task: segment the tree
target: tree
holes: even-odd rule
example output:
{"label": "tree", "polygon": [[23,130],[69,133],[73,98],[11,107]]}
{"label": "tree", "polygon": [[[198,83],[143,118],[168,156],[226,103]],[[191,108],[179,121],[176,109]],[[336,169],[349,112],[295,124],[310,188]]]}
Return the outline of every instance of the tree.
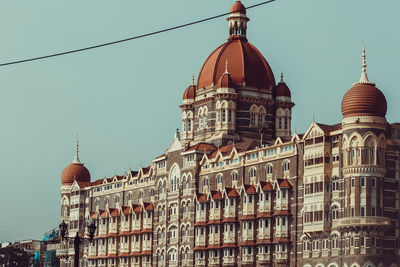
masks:
{"label": "tree", "polygon": [[0,265],[9,266],[22,266],[24,267],[29,266],[31,260],[31,256],[26,252],[25,251],[18,248],[12,247],[6,247],[0,249]]}

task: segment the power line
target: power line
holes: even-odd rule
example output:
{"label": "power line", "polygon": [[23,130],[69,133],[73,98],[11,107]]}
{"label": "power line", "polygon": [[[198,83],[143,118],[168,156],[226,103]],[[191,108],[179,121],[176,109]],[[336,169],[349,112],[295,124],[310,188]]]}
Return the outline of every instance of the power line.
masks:
{"label": "power line", "polygon": [[[119,40],[100,44],[82,48],[51,54],[43,56],[14,61],[0,64],[0,67],[28,62],[33,61],[45,59],[69,54],[81,52],[102,47],[107,46],[113,45],[129,41],[146,37],[166,32],[186,27],[204,22],[225,16],[230,14],[230,12],[222,14],[195,21],[180,25],[160,30],[144,34],[131,37],[124,39]],[[249,9],[263,5],[276,1],[277,0],[271,0],[265,1],[248,7],[245,9]]]}

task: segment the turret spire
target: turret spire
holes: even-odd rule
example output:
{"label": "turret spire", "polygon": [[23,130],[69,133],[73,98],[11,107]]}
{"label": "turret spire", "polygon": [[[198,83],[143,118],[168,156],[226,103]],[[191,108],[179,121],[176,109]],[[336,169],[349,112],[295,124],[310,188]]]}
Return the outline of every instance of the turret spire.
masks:
{"label": "turret spire", "polygon": [[196,84],[195,83],[195,78],[193,73],[192,75],[192,85]]}
{"label": "turret spire", "polygon": [[225,67],[225,73],[223,74],[229,74],[228,69],[228,60],[226,60]]}
{"label": "turret spire", "polygon": [[75,157],[73,163],[76,164],[81,164],[81,163],[79,159],[79,138],[77,133],[76,146]]}
{"label": "turret spire", "polygon": [[362,54],[362,71],[359,83],[366,84],[372,84],[368,79],[366,71],[367,64],[366,63],[366,53],[365,44],[363,45]]}
{"label": "turret spire", "polygon": [[284,78],[283,71],[281,71],[281,76],[280,74],[281,79],[280,82],[283,83],[284,81],[283,76]]}

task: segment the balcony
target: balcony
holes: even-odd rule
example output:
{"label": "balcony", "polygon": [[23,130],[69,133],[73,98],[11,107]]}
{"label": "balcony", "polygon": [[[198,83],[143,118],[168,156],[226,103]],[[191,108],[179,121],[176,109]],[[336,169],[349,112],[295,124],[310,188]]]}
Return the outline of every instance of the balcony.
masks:
{"label": "balcony", "polygon": [[200,211],[196,213],[196,222],[202,222],[206,221],[206,212],[204,211]]}
{"label": "balcony", "polygon": [[230,265],[235,263],[235,257],[229,256],[224,256],[223,259],[223,265]]}
{"label": "balcony", "polygon": [[143,222],[143,227],[144,229],[148,228],[146,229],[152,228],[152,219],[150,218],[146,219],[144,219]]}
{"label": "balcony", "polygon": [[245,264],[249,264],[254,263],[254,256],[252,255],[243,255],[242,258],[243,263]]}
{"label": "balcony", "polygon": [[68,255],[68,249],[59,249],[56,251],[56,255],[57,257],[64,256]]}
{"label": "balcony", "polygon": [[391,219],[386,217],[345,217],[347,218],[342,218],[337,220],[337,224],[336,224],[338,228],[345,228],[366,227],[376,227],[374,228],[390,227],[391,225]]}
{"label": "balcony", "polygon": [[219,266],[220,264],[220,258],[209,258],[208,263],[208,265],[215,265]]}
{"label": "balcony", "polygon": [[258,262],[262,263],[266,263],[270,261],[270,254],[258,254],[257,259]]}
{"label": "balcony", "polygon": [[195,259],[195,265],[198,266],[204,266],[206,263],[206,261],[203,257],[202,259],[198,258],[199,259]]}
{"label": "balcony", "polygon": [[224,243],[234,243],[236,242],[236,238],[235,233],[230,233],[228,234],[224,234]]}
{"label": "balcony", "polygon": [[328,231],[329,227],[329,222],[327,221],[313,221],[315,222],[311,222],[305,223],[303,225],[303,231],[306,232],[321,232]]}

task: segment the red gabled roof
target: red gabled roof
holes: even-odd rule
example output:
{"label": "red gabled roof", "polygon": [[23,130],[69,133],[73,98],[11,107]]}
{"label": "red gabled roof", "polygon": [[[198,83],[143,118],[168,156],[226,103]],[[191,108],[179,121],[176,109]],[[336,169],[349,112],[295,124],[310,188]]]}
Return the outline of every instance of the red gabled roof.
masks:
{"label": "red gabled roof", "polygon": [[255,194],[257,193],[256,190],[255,186],[251,185],[244,185],[245,191],[247,194]]}
{"label": "red gabled roof", "polygon": [[272,191],[274,190],[272,184],[269,182],[260,182],[260,186],[261,185],[263,191]]}
{"label": "red gabled roof", "polygon": [[257,213],[257,218],[271,218],[272,216],[272,212],[261,212]]}
{"label": "red gabled roof", "polygon": [[315,123],[326,133],[329,133],[333,131],[335,131],[341,129],[342,124],[340,123],[332,125],[323,124],[319,123]]}
{"label": "red gabled roof", "polygon": [[203,226],[201,227],[207,226],[207,222],[195,222],[194,226]]}
{"label": "red gabled roof", "polygon": [[273,215],[276,216],[290,216],[291,214],[289,210],[277,210],[275,211],[274,211]]}
{"label": "red gabled roof", "polygon": [[126,257],[130,256],[130,253],[120,253],[119,252],[118,257]]}
{"label": "red gabled roof", "polygon": [[152,251],[150,250],[144,250],[146,251],[142,251],[141,254],[143,256],[151,256],[152,255]]}
{"label": "red gabled roof", "polygon": [[94,186],[102,184],[104,179],[100,179],[98,180],[97,180],[91,183],[92,186]]}
{"label": "red gabled roof", "polygon": [[261,239],[257,240],[256,244],[271,244],[271,240],[269,239]]}
{"label": "red gabled roof", "polygon": [[110,217],[111,216],[118,216],[119,214],[119,210],[115,208],[109,208]]}
{"label": "red gabled roof", "polygon": [[292,188],[292,186],[290,182],[289,183],[288,179],[278,179],[280,189],[281,188]]}
{"label": "red gabled roof", "polygon": [[206,223],[209,225],[213,225],[217,224],[217,225],[222,223],[221,220],[211,220]]}
{"label": "red gabled roof", "polygon": [[236,198],[240,197],[240,196],[236,189],[234,188],[225,188],[227,195],[230,198]]}
{"label": "red gabled roof", "polygon": [[279,238],[274,238],[273,242],[276,243],[291,243],[291,240],[289,238],[285,237],[277,237]]}
{"label": "red gabled roof", "polygon": [[233,217],[229,218],[225,218],[221,221],[224,223],[232,223],[237,222],[237,218],[236,217]]}
{"label": "red gabled roof", "polygon": [[143,174],[148,174],[151,168],[151,166],[146,166],[148,167],[142,168],[143,172]]}
{"label": "red gabled roof", "polygon": [[166,156],[165,152],[164,154],[161,155],[155,158],[156,159],[158,159]]}
{"label": "red gabled roof", "polygon": [[240,244],[240,246],[254,246],[255,245],[254,241],[250,240],[246,240],[248,241],[242,241]]}
{"label": "red gabled roof", "polygon": [[126,215],[126,214],[130,214],[130,207],[128,206],[123,206],[121,207],[122,213]]}
{"label": "red gabled roof", "polygon": [[197,193],[197,200],[200,202],[207,202],[207,195],[202,193]]}
{"label": "red gabled roof", "polygon": [[107,210],[99,210],[100,216],[101,217],[107,217]]}
{"label": "red gabled roof", "polygon": [[121,231],[120,234],[121,236],[125,236],[130,235],[130,231]]}
{"label": "red gabled roof", "polygon": [[209,151],[209,152],[217,150],[216,146],[214,144],[210,143],[199,143],[193,146],[192,146],[185,151]]}
{"label": "red gabled roof", "polygon": [[141,205],[136,204],[132,204],[132,206],[133,212],[137,214],[137,213],[141,213],[142,212],[142,208]]}
{"label": "red gabled roof", "polygon": [[90,218],[93,219],[97,219],[98,213],[96,212],[90,212]]}
{"label": "red gabled roof", "polygon": [[143,205],[144,205],[144,209],[147,211],[152,211],[154,210],[154,206],[153,203],[149,202],[144,202]]}
{"label": "red gabled roof", "polygon": [[241,216],[239,220],[243,221],[248,220],[255,220],[256,219],[255,215],[245,215]]}
{"label": "red gabled roof", "polygon": [[195,251],[202,250],[207,250],[207,247],[205,246],[196,246],[192,249]]}
{"label": "red gabled roof", "polygon": [[216,191],[211,190],[211,193],[210,191],[213,200],[221,200],[223,199],[222,194],[220,190]]}

